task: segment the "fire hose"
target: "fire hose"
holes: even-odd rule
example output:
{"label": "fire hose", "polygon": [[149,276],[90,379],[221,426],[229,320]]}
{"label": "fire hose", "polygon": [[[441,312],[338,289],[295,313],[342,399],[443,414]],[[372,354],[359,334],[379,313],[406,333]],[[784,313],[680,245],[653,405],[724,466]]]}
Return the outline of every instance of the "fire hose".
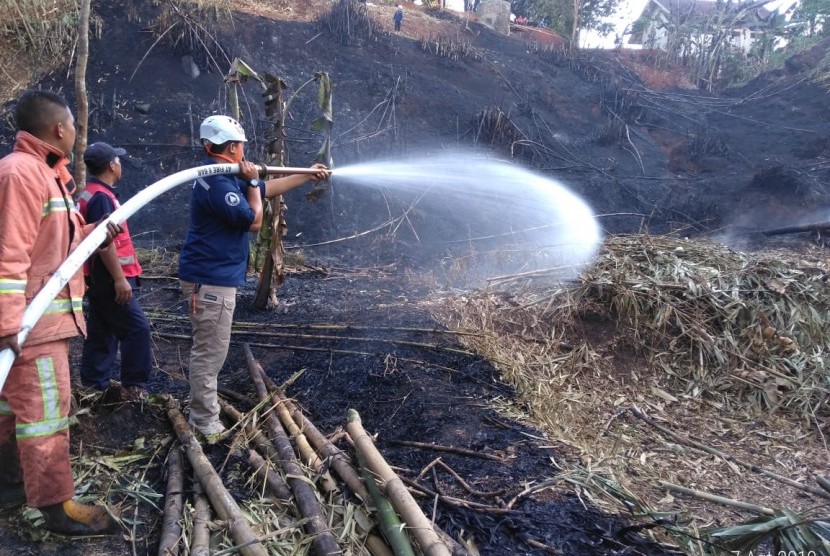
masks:
{"label": "fire hose", "polygon": [[[17,337],[18,345],[22,347],[30,333],[50,304],[91,255],[96,251],[107,238],[107,223],[121,224],[152,200],[174,187],[202,177],[221,174],[239,174],[239,164],[217,164],[201,166],[178,172],[160,180],[143,189],[98,224],[94,229],[70,254],[25,309]],[[320,169],[283,167],[257,165],[261,176],[284,174],[318,174]],[[0,391],[1,393],[16,356],[11,348],[0,350]],[[330,170],[324,171],[330,175]]]}

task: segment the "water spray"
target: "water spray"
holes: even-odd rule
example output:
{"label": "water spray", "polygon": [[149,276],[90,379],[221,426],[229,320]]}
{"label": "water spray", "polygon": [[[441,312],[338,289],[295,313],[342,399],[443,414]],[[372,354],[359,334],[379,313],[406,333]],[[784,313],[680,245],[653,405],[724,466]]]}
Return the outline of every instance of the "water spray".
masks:
{"label": "water spray", "polygon": [[[17,337],[18,345],[22,347],[31,332],[50,304],[91,255],[105,242],[107,235],[107,223],[121,224],[152,200],[176,186],[193,181],[198,178],[214,175],[239,173],[239,164],[217,164],[196,167],[178,172],[160,180],[143,189],[112,213],[91,232],[66,259],[37,294],[25,310]],[[332,172],[328,169],[281,167],[256,164],[261,178],[272,175],[299,174],[312,175],[324,172],[329,178]],[[0,351],[0,392],[2,390],[16,356],[10,347]]]}

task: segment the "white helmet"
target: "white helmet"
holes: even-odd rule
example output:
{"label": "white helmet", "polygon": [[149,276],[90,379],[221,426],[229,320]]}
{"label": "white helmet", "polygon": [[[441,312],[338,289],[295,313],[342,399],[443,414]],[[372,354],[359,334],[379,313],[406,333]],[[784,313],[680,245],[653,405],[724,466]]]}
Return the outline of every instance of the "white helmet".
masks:
{"label": "white helmet", "polygon": [[244,130],[236,120],[227,116],[215,115],[205,119],[200,126],[200,138],[203,142],[207,141],[215,145],[220,145],[229,141],[247,142]]}

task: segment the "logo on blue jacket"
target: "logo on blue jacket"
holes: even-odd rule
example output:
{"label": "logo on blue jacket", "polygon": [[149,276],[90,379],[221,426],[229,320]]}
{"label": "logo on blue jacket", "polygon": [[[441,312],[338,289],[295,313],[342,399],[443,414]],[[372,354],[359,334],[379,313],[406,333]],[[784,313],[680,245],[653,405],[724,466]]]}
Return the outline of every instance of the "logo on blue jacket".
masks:
{"label": "logo on blue jacket", "polygon": [[240,198],[238,194],[233,192],[228,192],[225,196],[225,200],[226,204],[232,207],[240,204]]}

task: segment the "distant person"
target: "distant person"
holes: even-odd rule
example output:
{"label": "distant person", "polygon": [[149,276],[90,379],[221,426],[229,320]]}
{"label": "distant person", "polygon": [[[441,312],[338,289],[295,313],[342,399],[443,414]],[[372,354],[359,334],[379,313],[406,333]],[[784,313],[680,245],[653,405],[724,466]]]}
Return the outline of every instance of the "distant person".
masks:
{"label": "distant person", "polygon": [[[80,374],[81,382],[84,386],[103,391],[109,389],[111,379],[117,378],[115,371],[116,358],[120,344],[121,358],[120,384],[114,383],[111,387],[116,393],[115,399],[122,401],[144,401],[149,396],[146,389],[152,367],[151,334],[149,323],[132,290],[139,287],[141,269],[126,221],[122,226],[123,230],[108,248],[90,258],[85,268],[88,291],[88,334],[83,346]],[[100,141],[89,146],[83,156],[90,177],[83,192],[78,199],[79,210],[87,221],[96,221],[115,211],[120,205],[116,189],[117,183],[122,179],[121,158],[127,151]]]}
{"label": "distant person", "polygon": [[[67,167],[76,137],[74,117],[65,100],[56,94],[44,91],[30,91],[20,97],[13,112],[17,133],[13,152],[0,160],[0,295],[0,351],[10,349],[17,355],[0,395],[0,499],[7,504],[26,502],[42,512],[46,529],[68,535],[93,535],[114,533],[118,525],[103,506],[82,504],[73,500],[75,492],[69,454],[69,422],[70,398],[69,339],[85,332],[82,305],[84,283],[81,271],[72,276],[31,331],[22,349],[17,338],[27,301],[32,299],[94,226],[86,225],[71,199],[74,183]],[[119,227],[109,224],[108,241],[119,231]]]}
{"label": "distant person", "polygon": [[393,17],[394,23],[395,33],[400,32],[403,19],[404,15],[402,5],[398,5]]}
{"label": "distant person", "polygon": [[250,233],[260,230],[263,216],[263,199],[276,197],[311,180],[318,181],[328,178],[328,172],[322,164],[313,165],[319,172],[311,175],[294,174],[266,181],[258,179],[258,168],[252,163],[244,160],[244,148],[247,141],[244,131],[237,121],[227,116],[210,116],[200,125],[200,137],[207,155],[206,164],[239,163],[239,176],[215,175],[198,178],[193,185],[190,210],[191,224],[179,261],[179,275],[182,291],[187,301],[193,334],[189,368],[190,400],[189,423],[212,444],[221,439],[225,429],[219,417],[220,410],[217,397],[217,379],[228,352],[237,288],[245,284],[249,252]]}

